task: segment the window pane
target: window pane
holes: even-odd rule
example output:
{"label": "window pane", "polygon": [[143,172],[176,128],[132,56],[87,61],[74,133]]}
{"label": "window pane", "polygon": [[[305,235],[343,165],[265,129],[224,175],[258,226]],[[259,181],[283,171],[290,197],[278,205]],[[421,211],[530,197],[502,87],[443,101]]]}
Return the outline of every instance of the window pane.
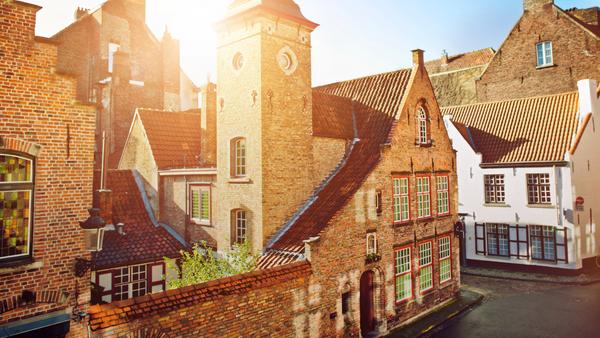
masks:
{"label": "window pane", "polygon": [[29,241],[30,221],[31,191],[2,191],[0,194],[0,231],[1,235],[0,248],[0,259],[14,256],[29,255]]}
{"label": "window pane", "polygon": [[4,183],[27,182],[32,182],[32,161],[30,160],[14,156],[6,155],[0,155],[0,184]]}
{"label": "window pane", "polygon": [[412,296],[412,284],[411,275],[409,274],[403,274],[405,275],[397,276],[396,279],[396,301],[400,301],[411,298]]}
{"label": "window pane", "polygon": [[440,261],[440,281],[443,282],[451,279],[451,260],[449,259],[445,259]]}
{"label": "window pane", "polygon": [[541,44],[537,44],[537,62],[538,66],[544,65],[543,44],[539,43]]}
{"label": "window pane", "polygon": [[210,218],[210,193],[207,189],[202,191],[201,218],[203,220],[209,220]]}
{"label": "window pane", "polygon": [[432,266],[426,266],[428,267],[424,267],[419,270],[419,282],[420,292],[425,291],[433,287],[432,268]]}
{"label": "window pane", "polygon": [[192,215],[191,215],[193,219],[199,219],[200,217],[200,200],[199,193],[200,193],[197,189],[193,189],[192,192]]}

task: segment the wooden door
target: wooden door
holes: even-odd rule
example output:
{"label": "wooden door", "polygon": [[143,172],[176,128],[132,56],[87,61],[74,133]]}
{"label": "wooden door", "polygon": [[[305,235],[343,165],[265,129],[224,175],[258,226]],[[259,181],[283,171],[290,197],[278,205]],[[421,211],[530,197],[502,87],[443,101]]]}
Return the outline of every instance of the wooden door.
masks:
{"label": "wooden door", "polygon": [[373,271],[367,271],[361,276],[360,287],[360,310],[361,332],[363,336],[375,330],[375,321],[373,289],[374,289],[373,280],[374,282],[374,275]]}

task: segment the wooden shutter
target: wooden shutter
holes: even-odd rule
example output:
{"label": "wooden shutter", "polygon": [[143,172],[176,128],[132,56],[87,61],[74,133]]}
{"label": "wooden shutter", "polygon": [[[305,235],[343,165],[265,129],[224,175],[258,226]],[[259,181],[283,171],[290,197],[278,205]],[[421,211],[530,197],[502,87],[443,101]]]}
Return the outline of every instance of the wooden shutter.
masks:
{"label": "wooden shutter", "polygon": [[555,253],[557,262],[561,262],[568,263],[568,246],[567,229],[565,228],[560,229],[556,227],[555,232]]}
{"label": "wooden shutter", "polygon": [[486,255],[487,253],[486,247],[485,244],[485,225],[480,223],[475,223],[475,246],[476,254],[481,255]]}

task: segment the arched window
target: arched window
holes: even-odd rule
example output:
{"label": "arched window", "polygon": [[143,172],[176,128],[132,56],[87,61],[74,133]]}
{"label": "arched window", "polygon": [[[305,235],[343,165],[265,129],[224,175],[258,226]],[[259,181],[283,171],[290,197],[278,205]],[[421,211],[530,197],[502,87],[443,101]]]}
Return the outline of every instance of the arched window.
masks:
{"label": "arched window", "polygon": [[4,153],[0,153],[0,257],[0,262],[10,260],[24,258],[31,255],[32,249],[32,216],[31,212],[33,203],[33,191],[34,187],[33,176],[33,170],[34,164],[32,159],[22,156]]}
{"label": "arched window", "polygon": [[246,138],[237,138],[231,141],[231,177],[246,177]]}
{"label": "arched window", "polygon": [[377,240],[376,233],[371,233],[367,234],[367,255],[376,255],[378,251],[377,248]]}
{"label": "arched window", "polygon": [[425,111],[422,107],[419,107],[417,113],[417,122],[418,132],[417,143],[422,145],[424,144],[428,144],[429,142],[428,119],[427,115]]}
{"label": "arched window", "polygon": [[248,238],[247,239],[248,232],[247,215],[246,211],[241,209],[237,209],[232,211],[232,245],[237,244],[244,244]]}

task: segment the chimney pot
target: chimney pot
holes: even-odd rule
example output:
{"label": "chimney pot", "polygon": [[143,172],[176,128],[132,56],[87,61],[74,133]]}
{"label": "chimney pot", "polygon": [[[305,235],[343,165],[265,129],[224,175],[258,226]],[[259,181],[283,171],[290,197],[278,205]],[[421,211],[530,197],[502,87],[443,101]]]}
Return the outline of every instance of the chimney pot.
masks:
{"label": "chimney pot", "polygon": [[412,55],[413,65],[416,66],[423,66],[424,64],[424,51],[420,49],[416,49],[412,51]]}

